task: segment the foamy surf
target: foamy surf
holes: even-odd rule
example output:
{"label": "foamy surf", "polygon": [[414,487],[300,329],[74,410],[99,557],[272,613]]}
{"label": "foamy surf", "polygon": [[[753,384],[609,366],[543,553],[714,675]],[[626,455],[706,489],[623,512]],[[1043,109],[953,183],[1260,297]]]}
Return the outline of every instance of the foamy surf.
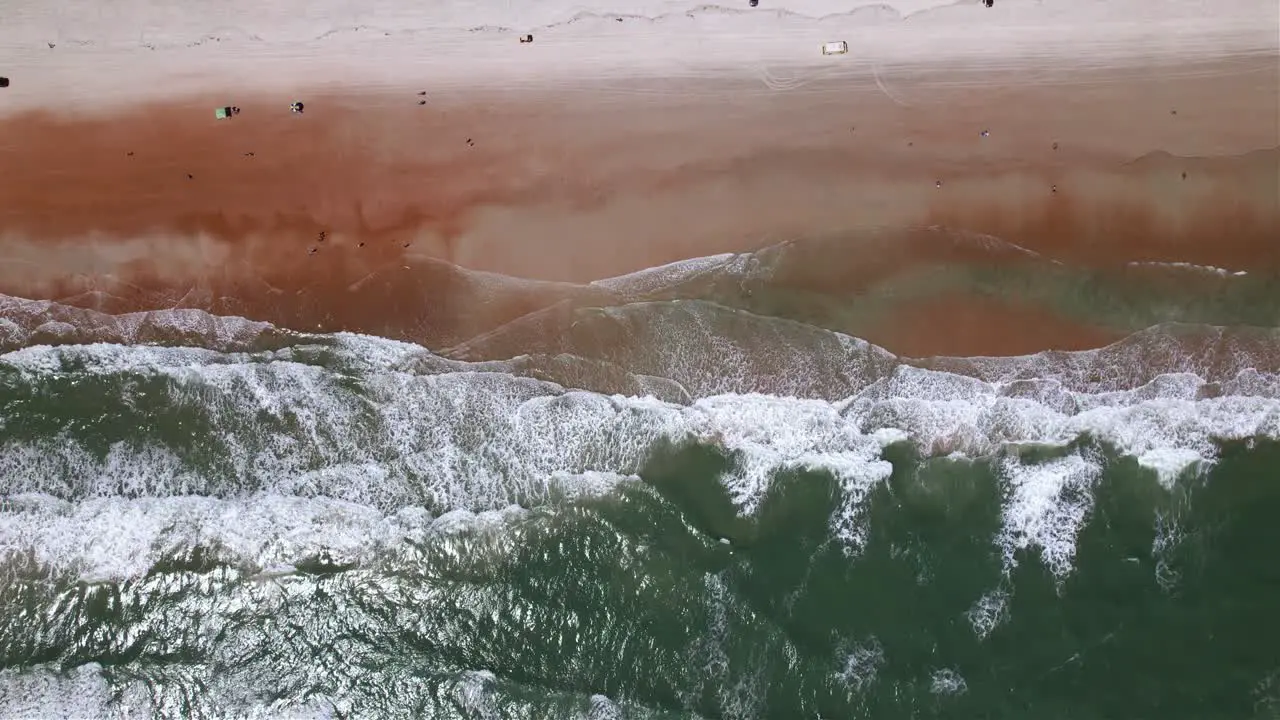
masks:
{"label": "foamy surf", "polygon": [[[880,692],[922,703],[957,703],[989,691],[984,674],[954,655],[909,662],[911,644],[882,624],[846,626],[830,646],[811,653],[772,625],[837,576],[861,587],[906,582],[900,592],[946,592],[950,609],[925,621],[983,649],[1037,615],[1019,604],[1039,572],[1063,598],[1098,566],[1100,528],[1125,527],[1142,539],[1106,542],[1126,554],[1113,560],[1171,599],[1197,579],[1187,560],[1206,531],[1193,501],[1229,449],[1280,441],[1280,387],[1274,331],[1165,324],[1095,351],[1002,358],[903,358],[850,335],[701,301],[673,300],[574,310],[577,334],[517,358],[441,356],[420,345],[363,335],[295,333],[192,311],[147,320],[169,322],[157,345],[137,345],[139,321],[68,313],[53,305],[17,307],[18,348],[0,355],[0,476],[5,482],[0,528],[7,647],[0,712],[23,716],[53,697],[66,715],[225,714],[253,717],[340,717],[388,711],[382,686],[434,716],[656,717],[667,691],[616,682],[609,661],[672,657],[646,670],[686,708],[707,706],[726,717],[763,718],[783,677],[807,677],[794,694],[856,708]],[[522,665],[581,680],[531,700],[521,669],[502,665],[515,646]],[[904,506],[944,528],[973,513],[973,526],[933,540],[898,534]],[[784,594],[758,607],[740,600],[757,576],[794,573]],[[619,637],[644,637],[647,622],[676,628],[679,639],[631,657]],[[647,608],[694,608],[679,619],[626,608],[639,595]],[[57,345],[30,344],[49,322],[61,323]],[[608,648],[586,659],[563,647]],[[787,553],[782,570],[769,565],[770,553]],[[314,688],[306,700],[288,695],[291,687]],[[41,662],[60,656],[70,673]],[[789,656],[808,669],[772,664]]]}
{"label": "foamy surf", "polygon": [[[1093,393],[1067,390],[1057,378],[1003,383],[898,364],[887,372],[854,365],[847,373],[863,372],[860,392],[835,402],[749,393],[713,395],[682,405],[641,397],[608,396],[450,362],[451,370],[420,376],[393,369],[426,351],[411,345],[343,335],[327,366],[306,364],[304,348],[232,355],[204,349],[105,345],[28,348],[0,356],[12,408],[29,402],[33,392],[54,393],[75,407],[91,395],[104,398],[138,425],[198,430],[205,440],[194,450],[147,434],[93,442],[85,430],[120,422],[106,417],[10,417],[0,453],[0,472],[7,480],[10,512],[0,542],[10,552],[32,552],[51,565],[83,568],[84,576],[118,579],[146,571],[145,548],[166,546],[137,517],[170,517],[177,506],[149,506],[193,495],[203,499],[163,524],[210,528],[208,540],[249,564],[295,563],[324,547],[345,557],[348,541],[340,534],[268,560],[237,538],[254,537],[265,543],[310,521],[279,512],[270,523],[239,530],[199,519],[206,514],[252,517],[246,501],[272,507],[267,498],[341,498],[345,504],[332,511],[369,538],[386,535],[369,523],[412,507],[434,514],[495,511],[513,504],[536,506],[640,473],[656,448],[696,443],[714,447],[735,459],[722,481],[740,512],[752,515],[777,474],[797,469],[826,471],[841,482],[845,508],[831,519],[838,537],[855,549],[863,540],[860,499],[893,471],[884,448],[905,442],[923,457],[1000,458],[1012,498],[999,542],[1008,556],[1031,545],[1042,549],[1056,573],[1070,573],[1071,539],[1087,511],[1087,486],[1068,500],[1057,484],[1101,472],[1078,448],[1093,445],[1135,460],[1171,489],[1186,472],[1211,466],[1222,443],[1280,438],[1280,400],[1271,392],[1276,380],[1248,370],[1215,381],[1212,397],[1201,391],[1210,383],[1190,374],[1161,375],[1136,388]],[[40,494],[70,505],[52,515],[22,508],[17,496]],[[1062,458],[1028,465],[1018,459],[1022,447],[1061,447]],[[57,527],[79,531],[82,545],[59,543]],[[24,439],[23,425],[35,421],[46,426],[43,438]],[[143,533],[133,540],[117,535],[120,526]],[[1025,377],[1027,359],[1008,360]]]}

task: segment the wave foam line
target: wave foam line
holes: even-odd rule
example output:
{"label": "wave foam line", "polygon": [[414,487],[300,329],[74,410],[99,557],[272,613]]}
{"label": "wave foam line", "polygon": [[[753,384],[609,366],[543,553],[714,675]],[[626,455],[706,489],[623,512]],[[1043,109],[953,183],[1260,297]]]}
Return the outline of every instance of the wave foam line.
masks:
{"label": "wave foam line", "polygon": [[[844,489],[845,505],[831,518],[835,534],[854,548],[863,540],[862,498],[893,471],[882,451],[904,441],[926,456],[1006,457],[1023,444],[1059,446],[1067,458],[1031,466],[1005,461],[1001,468],[1012,489],[1001,544],[1009,552],[1041,546],[1058,572],[1069,570],[1072,542],[1085,514],[1065,488],[1087,489],[1097,464],[1070,447],[1091,439],[1136,459],[1169,486],[1191,467],[1212,464],[1221,442],[1280,437],[1280,399],[1239,395],[1200,398],[1201,380],[1187,375],[1163,377],[1135,390],[1100,394],[1071,393],[1050,382],[1042,392],[1008,395],[1001,386],[947,373],[904,366],[863,392],[837,403],[751,394],[709,397],[685,406],[644,398],[599,395],[499,373],[451,372],[428,376],[382,371],[354,377],[283,359],[234,364],[225,356],[203,350],[86,346],[74,348],[33,348],[0,357],[0,367],[21,382],[73,392],[104,380],[118,381],[118,407],[130,407],[130,389],[157,379],[171,394],[166,402],[198,415],[206,461],[192,461],[190,448],[146,435],[96,447],[78,424],[121,420],[68,417],[59,431],[35,441],[8,432],[0,450],[0,473],[10,494],[0,544],[8,552],[35,550],[53,564],[80,566],[88,578],[137,573],[143,565],[118,564],[159,537],[153,528],[130,540],[116,537],[147,525],[146,517],[167,517],[173,525],[219,528],[217,540],[257,563],[281,562],[327,543],[343,555],[346,536],[270,550],[270,543],[324,509],[324,498],[341,498],[361,536],[382,537],[385,519],[407,508],[473,512],[500,510],[514,503],[535,504],[640,472],[656,447],[697,441],[717,446],[736,460],[723,482],[744,515],[754,512],[777,472],[791,468],[830,471]],[[252,510],[246,505],[226,505],[246,514],[245,526],[209,524],[183,511],[228,516],[217,502],[244,503],[255,497],[302,497],[319,505],[304,510]],[[18,508],[12,501],[22,494],[50,495],[72,504],[61,510]],[[372,365],[395,361],[396,351],[383,347],[387,355]],[[99,553],[91,544],[125,543]],[[42,522],[61,530],[37,531]],[[205,496],[183,504],[181,496]]]}

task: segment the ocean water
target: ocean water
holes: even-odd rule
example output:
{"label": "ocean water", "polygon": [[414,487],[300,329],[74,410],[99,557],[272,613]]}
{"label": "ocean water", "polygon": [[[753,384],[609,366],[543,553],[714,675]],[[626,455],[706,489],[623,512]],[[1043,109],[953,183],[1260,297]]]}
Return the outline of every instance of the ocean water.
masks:
{"label": "ocean water", "polygon": [[[816,242],[683,263],[597,284],[616,301],[553,307],[444,348],[355,333],[298,333],[262,322],[187,310],[113,316],[14,297],[0,301],[0,717],[604,718],[1243,718],[1280,718],[1280,334],[1275,281],[1205,268],[1129,267],[1110,280],[1038,259],[1000,270],[936,263],[892,287],[849,295],[835,282],[796,281],[796,267],[829,268],[831,249]],[[1100,350],[1009,358],[903,358],[849,333],[911,287],[944,281],[1006,292],[1011,286],[1131,335]]]}

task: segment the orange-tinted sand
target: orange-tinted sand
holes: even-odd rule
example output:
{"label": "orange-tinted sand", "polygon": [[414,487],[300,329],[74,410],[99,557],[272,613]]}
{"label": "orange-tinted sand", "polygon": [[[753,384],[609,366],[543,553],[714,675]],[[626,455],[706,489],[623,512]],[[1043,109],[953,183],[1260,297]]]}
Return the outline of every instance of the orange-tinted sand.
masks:
{"label": "orange-tinted sand", "polygon": [[[767,91],[745,81],[651,81],[533,92],[433,96],[421,107],[417,95],[348,93],[308,96],[306,115],[290,115],[287,99],[226,91],[108,114],[20,114],[0,118],[0,284],[0,293],[68,301],[114,312],[160,306],[197,306],[303,328],[362,330],[427,341],[455,341],[564,295],[553,285],[490,304],[451,306],[445,270],[422,265],[428,258],[532,279],[583,282],[695,256],[754,248],[780,240],[874,226],[938,224],[984,232],[1073,263],[1108,264],[1133,260],[1179,261],[1256,271],[1280,268],[1280,139],[1275,116],[1280,73],[1271,57],[1245,57],[1193,68],[1059,73],[1046,83],[1043,73],[886,75],[897,101],[875,88],[812,84],[795,91]],[[1110,334],[956,296],[936,306],[904,308],[904,328],[870,339],[911,354],[1016,352],[1097,345]],[[1018,339],[965,330],[985,326],[1045,329]],[[244,112],[233,120],[214,120],[213,106],[235,102]]]}

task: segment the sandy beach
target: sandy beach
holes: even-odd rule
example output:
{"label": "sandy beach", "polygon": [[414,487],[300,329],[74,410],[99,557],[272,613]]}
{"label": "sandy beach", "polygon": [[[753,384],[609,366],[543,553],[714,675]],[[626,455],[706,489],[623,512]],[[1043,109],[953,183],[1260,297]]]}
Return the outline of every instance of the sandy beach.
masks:
{"label": "sandy beach", "polygon": [[[13,80],[0,99],[0,235],[0,293],[68,302],[113,312],[179,305],[231,311],[293,327],[379,331],[414,339],[412,320],[388,331],[387,307],[443,306],[434,261],[534,280],[583,283],[697,256],[749,250],[787,239],[930,224],[983,233],[1066,262],[1107,267],[1132,261],[1183,262],[1254,272],[1275,271],[1280,260],[1280,138],[1277,123],[1280,83],[1273,6],[1241,0],[1204,12],[1191,4],[1005,2],[996,5],[900,3],[895,7],[692,8],[664,2],[642,12],[547,5],[525,10],[444,6],[413,17],[378,6],[346,25],[303,19],[230,26],[199,14],[160,20],[129,4],[99,24],[71,23],[28,3],[0,47],[0,72]],[[877,339],[911,352],[1007,352],[1093,346],[1108,333],[1065,327],[1008,342],[1011,326],[1046,327],[1045,318],[989,300],[961,298],[903,309],[908,323]],[[822,41],[848,40],[850,54],[823,57]],[[485,309],[450,307],[445,326]],[[986,344],[966,328],[1005,327]],[[229,121],[213,118],[223,104],[243,109]],[[305,101],[305,114],[287,111],[293,100]],[[375,296],[378,306],[350,311]],[[307,303],[280,301],[305,292]]]}
{"label": "sandy beach", "polygon": [[1274,0],[634,0],[4,0],[0,30],[0,324],[0,718],[293,718],[634,720],[1280,718],[1280,565],[1280,172],[1280,5]]}

